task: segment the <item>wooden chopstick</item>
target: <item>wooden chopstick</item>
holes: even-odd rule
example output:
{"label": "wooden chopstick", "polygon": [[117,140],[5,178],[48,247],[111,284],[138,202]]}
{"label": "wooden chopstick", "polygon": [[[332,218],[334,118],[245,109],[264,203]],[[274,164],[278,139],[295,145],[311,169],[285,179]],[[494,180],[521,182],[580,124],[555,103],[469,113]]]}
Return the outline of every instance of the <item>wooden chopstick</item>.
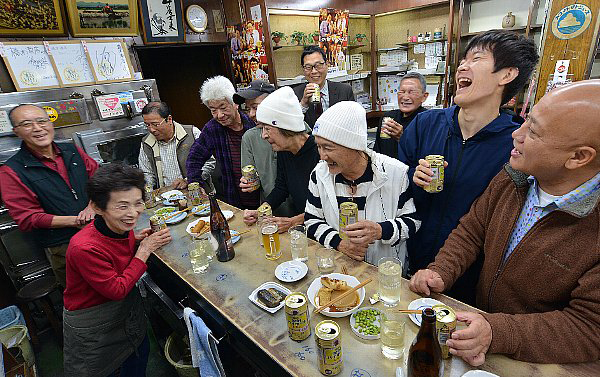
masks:
{"label": "wooden chopstick", "polygon": [[248,229],[243,231],[242,231],[237,234],[240,235],[250,232],[252,229]]}
{"label": "wooden chopstick", "polygon": [[419,310],[398,309],[397,311],[401,313],[408,314],[421,314],[422,312],[423,311]]}
{"label": "wooden chopstick", "polygon": [[184,209],[174,212],[168,216],[166,216],[165,215],[164,220],[168,220],[178,215],[191,209],[193,207],[188,207]]}
{"label": "wooden chopstick", "polygon": [[335,303],[346,297],[354,292],[355,292],[372,281],[372,278],[369,278],[364,281],[356,286],[340,295],[328,303],[324,305],[322,305],[314,311],[315,314],[320,312]]}

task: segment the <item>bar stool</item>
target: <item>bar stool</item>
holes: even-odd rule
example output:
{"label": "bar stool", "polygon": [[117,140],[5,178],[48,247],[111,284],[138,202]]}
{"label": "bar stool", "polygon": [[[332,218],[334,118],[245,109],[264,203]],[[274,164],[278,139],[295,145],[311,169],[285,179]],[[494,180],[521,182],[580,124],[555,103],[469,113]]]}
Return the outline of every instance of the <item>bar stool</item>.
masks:
{"label": "bar stool", "polygon": [[23,313],[26,324],[29,330],[32,342],[36,348],[39,344],[37,329],[28,305],[30,302],[39,303],[56,335],[58,337],[59,343],[62,347],[63,340],[62,325],[59,318],[56,313],[53,305],[48,295],[59,287],[54,276],[45,276],[28,283],[17,292],[16,297],[17,305]]}

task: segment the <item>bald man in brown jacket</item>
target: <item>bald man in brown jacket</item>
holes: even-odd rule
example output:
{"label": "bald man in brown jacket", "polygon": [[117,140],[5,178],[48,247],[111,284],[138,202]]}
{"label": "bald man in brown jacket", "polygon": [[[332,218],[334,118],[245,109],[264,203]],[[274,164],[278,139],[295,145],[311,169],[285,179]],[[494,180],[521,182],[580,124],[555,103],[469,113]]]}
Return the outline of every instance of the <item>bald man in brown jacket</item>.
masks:
{"label": "bald man in brown jacket", "polygon": [[410,283],[411,289],[418,293],[442,292],[450,288],[459,276],[484,252],[485,259],[477,287],[477,306],[488,313],[458,312],[457,319],[467,323],[467,328],[455,332],[447,343],[452,354],[459,356],[472,365],[481,365],[485,360],[486,353],[500,353],[519,360],[542,363],[564,363],[594,361],[600,357],[600,219],[600,80],[587,80],[556,89],[545,95],[533,109],[527,121],[513,133],[514,145],[509,163],[492,181],[482,196],[478,198],[442,247],[434,262],[414,275]]}

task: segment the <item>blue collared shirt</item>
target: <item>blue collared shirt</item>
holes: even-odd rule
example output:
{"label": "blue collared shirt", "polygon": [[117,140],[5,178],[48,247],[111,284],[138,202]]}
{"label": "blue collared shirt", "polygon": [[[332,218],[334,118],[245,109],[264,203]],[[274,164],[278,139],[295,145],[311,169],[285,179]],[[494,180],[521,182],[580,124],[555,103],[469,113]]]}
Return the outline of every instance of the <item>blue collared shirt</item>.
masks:
{"label": "blue collared shirt", "polygon": [[600,172],[592,178],[568,193],[558,197],[553,201],[545,206],[540,206],[539,191],[539,186],[537,180],[532,176],[527,177],[530,185],[525,203],[509,241],[504,257],[505,262],[522,239],[537,222],[545,216],[557,209],[560,209],[566,206],[583,200],[600,189]]}

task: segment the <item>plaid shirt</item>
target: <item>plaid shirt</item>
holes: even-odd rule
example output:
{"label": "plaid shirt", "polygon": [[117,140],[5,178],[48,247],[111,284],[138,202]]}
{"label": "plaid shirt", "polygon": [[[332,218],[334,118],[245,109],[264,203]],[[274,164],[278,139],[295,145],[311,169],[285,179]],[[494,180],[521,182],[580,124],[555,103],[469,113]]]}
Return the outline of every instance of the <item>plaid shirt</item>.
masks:
{"label": "plaid shirt", "polygon": [[532,176],[527,177],[530,185],[525,203],[512,234],[506,251],[504,257],[505,262],[510,255],[522,239],[538,221],[548,214],[567,205],[582,201],[600,189],[600,172],[592,178],[568,193],[559,197],[551,203],[544,207],[540,206],[537,180]]}
{"label": "plaid shirt", "polygon": [[[221,169],[222,180],[224,192],[220,193],[226,202],[236,207],[240,207],[239,188],[239,182],[235,181],[230,152],[228,145],[228,134],[225,128],[214,118],[205,124],[199,137],[192,146],[186,164],[188,182],[195,182],[204,183],[201,177],[202,171],[202,166],[213,154]],[[242,123],[245,131],[256,126],[246,114],[240,112]]]}

